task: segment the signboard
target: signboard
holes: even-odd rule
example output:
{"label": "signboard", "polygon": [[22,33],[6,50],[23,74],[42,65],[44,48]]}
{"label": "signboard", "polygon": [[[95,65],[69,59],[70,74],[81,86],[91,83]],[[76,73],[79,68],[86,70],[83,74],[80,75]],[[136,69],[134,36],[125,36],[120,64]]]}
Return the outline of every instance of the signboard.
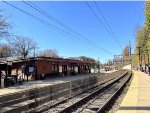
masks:
{"label": "signboard", "polygon": [[35,69],[34,67],[29,67],[29,73],[33,73]]}
{"label": "signboard", "polygon": [[34,66],[28,67],[29,66],[25,66],[25,74],[27,74],[34,73],[36,69]]}

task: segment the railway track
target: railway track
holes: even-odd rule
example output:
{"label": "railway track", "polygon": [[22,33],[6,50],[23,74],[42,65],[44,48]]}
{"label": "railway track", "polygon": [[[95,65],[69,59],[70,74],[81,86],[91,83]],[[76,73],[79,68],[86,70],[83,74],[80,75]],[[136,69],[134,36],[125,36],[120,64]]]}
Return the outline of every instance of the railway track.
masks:
{"label": "railway track", "polygon": [[68,82],[60,84],[58,84],[46,87],[40,89],[36,88],[30,91],[25,92],[21,92],[15,95],[6,95],[6,97],[0,98],[0,112],[5,113],[35,113],[50,112],[54,113],[59,112],[68,107],[71,105],[74,105],[75,103],[79,104],[77,103],[83,100],[82,99],[93,93],[93,96],[95,95],[94,92],[95,92],[100,89],[103,90],[106,85],[111,83],[121,77],[127,73],[126,71],[122,70],[120,70],[120,71],[112,73],[113,74],[103,76],[91,77],[83,79],[80,80],[80,79],[73,81]]}
{"label": "railway track", "polygon": [[116,78],[109,81],[92,89],[87,90],[86,92],[82,93],[81,94],[63,101],[52,107],[48,110],[43,112],[44,113],[99,113],[103,111],[104,109],[108,104],[115,96],[125,84],[129,79],[131,76],[131,74],[129,73],[124,74],[126,75],[116,77]]}
{"label": "railway track", "polygon": [[116,95],[117,94],[118,94],[121,89],[129,79],[130,77],[130,75],[128,75],[124,77],[118,81],[113,84],[109,87],[103,90],[104,91],[95,96],[91,99],[87,100],[87,102],[85,103],[81,103],[81,107],[80,105],[77,109],[72,109],[71,112],[74,113],[102,113],[105,109],[106,107],[107,109],[107,106],[112,100]]}

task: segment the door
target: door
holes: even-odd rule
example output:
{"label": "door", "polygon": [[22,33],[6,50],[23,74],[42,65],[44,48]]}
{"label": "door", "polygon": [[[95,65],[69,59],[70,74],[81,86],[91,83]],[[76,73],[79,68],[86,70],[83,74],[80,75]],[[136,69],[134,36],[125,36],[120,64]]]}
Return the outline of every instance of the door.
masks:
{"label": "door", "polygon": [[66,76],[67,74],[67,65],[62,65],[62,75]]}

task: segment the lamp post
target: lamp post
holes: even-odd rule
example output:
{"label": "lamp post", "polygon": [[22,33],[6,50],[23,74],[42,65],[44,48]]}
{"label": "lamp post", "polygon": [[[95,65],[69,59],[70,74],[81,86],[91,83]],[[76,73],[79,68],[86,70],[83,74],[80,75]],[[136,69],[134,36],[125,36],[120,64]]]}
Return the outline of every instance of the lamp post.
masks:
{"label": "lamp post", "polygon": [[[12,61],[7,61],[7,76],[9,73],[11,76],[11,70],[9,70],[8,66],[9,67],[12,66]],[[8,72],[10,71],[10,73]]]}
{"label": "lamp post", "polygon": [[8,87],[7,79],[9,73],[10,75],[11,75],[11,71],[10,69],[10,73],[9,72],[8,66],[12,66],[12,61],[7,61],[7,67],[6,78],[6,82],[5,80],[6,84],[6,87]]}

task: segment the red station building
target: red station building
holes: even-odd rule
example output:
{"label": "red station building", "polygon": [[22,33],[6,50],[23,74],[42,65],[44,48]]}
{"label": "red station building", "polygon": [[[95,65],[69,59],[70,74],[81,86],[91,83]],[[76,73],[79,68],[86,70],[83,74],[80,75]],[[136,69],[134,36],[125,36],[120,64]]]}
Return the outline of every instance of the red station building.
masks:
{"label": "red station building", "polygon": [[27,76],[32,76],[32,80],[39,80],[41,75],[44,74],[46,77],[47,78],[58,76],[66,76],[71,75],[84,74],[91,73],[91,63],[92,65],[93,61],[84,61],[72,59],[59,58],[47,57],[37,57],[33,58],[23,59],[18,60],[14,60],[12,61],[12,65],[11,67],[7,65],[7,63],[0,64],[0,69],[1,71],[5,71],[8,75],[11,75],[13,70],[14,71],[15,71],[17,77],[18,75],[18,71],[20,71],[21,69],[22,76],[29,75]]}

